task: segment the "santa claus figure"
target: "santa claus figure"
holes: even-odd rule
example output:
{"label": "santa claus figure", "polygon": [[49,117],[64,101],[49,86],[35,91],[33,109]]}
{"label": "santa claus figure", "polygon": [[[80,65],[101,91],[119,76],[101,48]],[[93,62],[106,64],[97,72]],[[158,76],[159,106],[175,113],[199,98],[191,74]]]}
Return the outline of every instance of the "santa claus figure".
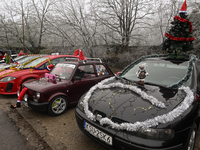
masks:
{"label": "santa claus figure", "polygon": [[136,74],[139,79],[140,80],[136,83],[140,84],[144,84],[145,77],[148,76],[148,72],[146,72],[145,67],[148,65],[145,64],[141,64],[143,65],[139,65],[139,69],[140,68],[136,73]]}

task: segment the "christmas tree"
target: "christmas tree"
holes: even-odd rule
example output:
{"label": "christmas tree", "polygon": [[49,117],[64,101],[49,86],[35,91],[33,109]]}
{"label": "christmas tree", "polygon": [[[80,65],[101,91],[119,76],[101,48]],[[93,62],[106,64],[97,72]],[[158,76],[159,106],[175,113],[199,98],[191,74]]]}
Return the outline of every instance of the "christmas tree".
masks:
{"label": "christmas tree", "polygon": [[173,22],[171,22],[172,25],[170,31],[169,29],[168,33],[165,33],[166,39],[163,43],[161,48],[169,53],[173,53],[177,54],[177,53],[190,51],[193,49],[193,45],[192,41],[196,40],[192,36],[192,31],[193,29],[192,24],[187,18],[187,7],[186,0],[185,0],[179,12],[179,16],[175,16]]}

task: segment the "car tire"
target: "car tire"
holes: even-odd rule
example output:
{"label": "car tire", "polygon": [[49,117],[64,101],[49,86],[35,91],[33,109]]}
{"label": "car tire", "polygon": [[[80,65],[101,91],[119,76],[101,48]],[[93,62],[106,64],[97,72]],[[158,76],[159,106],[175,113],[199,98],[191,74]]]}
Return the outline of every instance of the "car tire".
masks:
{"label": "car tire", "polygon": [[189,137],[187,141],[186,147],[185,150],[194,150],[196,137],[197,131],[197,127],[196,123],[194,123],[190,131],[190,133],[188,137]]}
{"label": "car tire", "polygon": [[60,115],[64,113],[68,107],[68,102],[66,97],[62,96],[57,96],[53,98],[50,102],[48,108],[48,113],[51,115],[55,116]]}

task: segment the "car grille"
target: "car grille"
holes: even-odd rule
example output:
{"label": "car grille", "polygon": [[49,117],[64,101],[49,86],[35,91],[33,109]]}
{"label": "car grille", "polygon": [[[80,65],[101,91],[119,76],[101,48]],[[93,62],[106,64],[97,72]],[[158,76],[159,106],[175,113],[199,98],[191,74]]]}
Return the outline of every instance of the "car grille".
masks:
{"label": "car grille", "polygon": [[33,100],[35,96],[34,92],[35,93],[34,91],[29,89],[28,92],[28,99],[33,101]]}
{"label": "car grille", "polygon": [[125,121],[121,119],[113,117],[112,120],[114,123],[119,123],[117,124],[125,123]]}

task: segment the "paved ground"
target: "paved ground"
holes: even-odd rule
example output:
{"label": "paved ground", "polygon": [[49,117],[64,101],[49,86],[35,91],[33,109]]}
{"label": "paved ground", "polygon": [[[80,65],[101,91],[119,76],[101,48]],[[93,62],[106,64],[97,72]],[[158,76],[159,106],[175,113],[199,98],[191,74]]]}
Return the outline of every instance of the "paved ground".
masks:
{"label": "paved ground", "polygon": [[[28,150],[32,149],[35,150],[77,150],[105,150],[105,148],[100,145],[89,138],[80,131],[76,123],[74,111],[75,107],[70,108],[67,112],[60,116],[55,117],[51,116],[46,113],[39,112],[25,107],[16,110],[8,109],[10,110],[8,114],[10,118],[12,118],[16,125],[19,129],[19,131],[26,141],[29,146]],[[3,96],[0,95],[0,100],[8,100],[4,103],[4,107],[9,108],[11,103],[15,105],[17,97]],[[200,132],[199,130],[195,150],[200,150]]]}

